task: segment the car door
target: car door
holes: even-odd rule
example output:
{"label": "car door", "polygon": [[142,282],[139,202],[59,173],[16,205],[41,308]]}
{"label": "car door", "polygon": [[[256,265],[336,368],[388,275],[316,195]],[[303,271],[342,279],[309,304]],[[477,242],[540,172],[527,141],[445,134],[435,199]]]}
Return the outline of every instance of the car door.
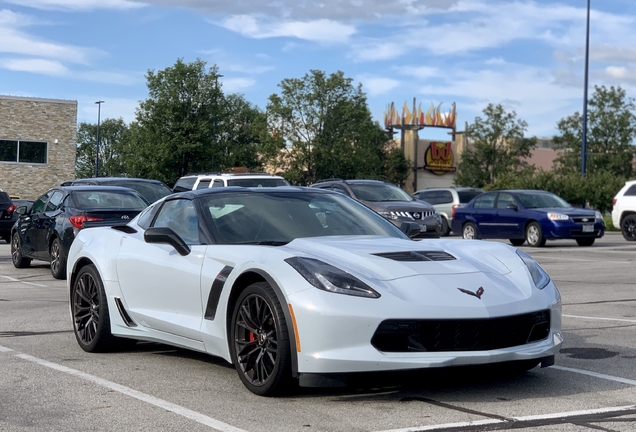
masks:
{"label": "car door", "polygon": [[201,291],[201,272],[207,246],[200,244],[199,237],[198,216],[192,201],[185,199],[175,199],[165,201],[151,224],[152,227],[167,227],[173,229],[189,245],[191,252],[183,257],[170,244],[151,244],[144,241],[142,231],[126,237],[117,256],[117,267],[123,298],[132,318],[150,328],[199,341],[201,340],[200,331],[203,311]]}
{"label": "car door", "polygon": [[512,194],[505,192],[500,192],[496,201],[497,216],[496,220],[497,225],[493,227],[495,234],[498,238],[524,238],[525,232],[524,234],[525,218],[520,211],[520,206]]}
{"label": "car door", "polygon": [[45,255],[42,250],[46,235],[45,224],[46,217],[44,215],[47,204],[54,191],[50,190],[36,200],[29,213],[20,218],[18,229],[20,233],[22,247],[24,254],[35,258],[46,259]]}
{"label": "car door", "polygon": [[43,211],[40,215],[38,226],[43,230],[41,237],[39,234],[36,247],[38,255],[49,259],[49,246],[51,237],[55,230],[57,219],[61,212],[60,207],[64,198],[64,193],[60,190],[55,190],[50,197]]}
{"label": "car door", "polygon": [[480,238],[492,238],[496,232],[495,226],[497,225],[495,204],[497,193],[485,193],[474,200],[472,215],[475,221],[479,234]]}

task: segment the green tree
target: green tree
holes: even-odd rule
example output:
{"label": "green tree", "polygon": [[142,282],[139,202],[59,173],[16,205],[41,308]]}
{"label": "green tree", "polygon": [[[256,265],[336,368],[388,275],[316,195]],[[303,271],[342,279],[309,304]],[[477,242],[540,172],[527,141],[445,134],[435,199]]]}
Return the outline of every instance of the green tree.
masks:
{"label": "green tree", "polygon": [[337,178],[382,177],[385,154],[385,145],[389,139],[388,134],[372,119],[365,95],[360,85],[354,87],[350,78],[346,78],[341,71],[327,76],[323,71],[313,70],[300,79],[285,79],[279,84],[280,94],[271,94],[267,108],[268,131],[272,138],[270,148],[279,148],[283,153],[283,158],[287,169],[285,175],[290,182],[304,185],[309,184],[321,178]]}
{"label": "green tree", "polygon": [[[99,168],[99,177],[122,176],[126,175],[125,163],[122,157],[122,153],[130,137],[129,129],[123,119],[105,119],[100,125]],[[93,124],[84,122],[79,122],[77,131],[76,176],[78,178],[94,177],[95,172],[95,149],[97,138],[97,124]]]}
{"label": "green tree", "polygon": [[402,187],[411,169],[412,164],[406,157],[403,150],[396,147],[386,149],[384,158],[383,177],[387,180],[401,187]]}
{"label": "green tree", "polygon": [[[636,138],[636,117],[634,113],[636,106],[633,98],[627,98],[625,91],[621,87],[616,87],[595,86],[595,90],[589,101],[588,116],[587,153],[587,173],[593,173],[601,171],[607,171],[622,177],[631,177],[635,174],[633,162],[636,152],[636,148],[633,144]],[[560,172],[567,173],[581,172],[582,115],[577,112],[570,116],[562,119],[557,124],[560,135],[553,137],[556,148],[565,150],[556,160],[556,167]]]}
{"label": "green tree", "polygon": [[485,118],[477,117],[474,123],[468,127],[467,136],[474,143],[473,147],[463,151],[458,167],[458,173],[455,180],[456,184],[482,188],[494,182],[502,175],[519,171],[528,166],[523,158],[529,157],[532,149],[536,146],[536,138],[525,138],[524,134],[527,128],[527,123],[519,119],[514,111],[508,114],[501,105],[489,104],[483,111]]}

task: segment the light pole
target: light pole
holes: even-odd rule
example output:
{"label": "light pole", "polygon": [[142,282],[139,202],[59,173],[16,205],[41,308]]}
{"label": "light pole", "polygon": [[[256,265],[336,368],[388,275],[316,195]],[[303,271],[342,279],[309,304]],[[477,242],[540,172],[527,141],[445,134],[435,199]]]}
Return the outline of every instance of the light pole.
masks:
{"label": "light pole", "polygon": [[588,82],[589,60],[589,44],[590,22],[590,0],[587,0],[587,14],[586,35],[585,58],[584,87],[584,100],[582,124],[582,137],[581,160],[581,176],[586,176],[587,142],[587,117],[588,95]]}
{"label": "light pole", "polygon": [[98,113],[97,136],[95,149],[96,151],[95,160],[95,176],[93,177],[97,178],[99,173],[99,155],[100,133],[100,118],[101,104],[105,102],[103,101],[97,101],[94,103],[98,105]]}
{"label": "light pole", "polygon": [[[217,91],[215,97],[216,110],[214,120],[214,133],[216,134],[217,138],[217,145],[220,141],[220,134],[218,133],[217,126],[218,112],[219,112],[218,108],[219,108],[218,100],[219,94],[218,95],[219,89],[218,79],[225,76],[221,74],[216,74],[215,77],[215,90]],[[211,168],[213,172],[215,165],[215,163],[214,150],[213,149],[212,160],[212,164]]]}

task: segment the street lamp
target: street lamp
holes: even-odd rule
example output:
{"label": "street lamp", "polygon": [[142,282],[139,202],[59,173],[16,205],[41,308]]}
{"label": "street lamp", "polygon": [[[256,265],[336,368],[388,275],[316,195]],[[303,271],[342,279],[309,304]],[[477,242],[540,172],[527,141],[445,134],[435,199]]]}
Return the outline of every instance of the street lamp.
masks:
{"label": "street lamp", "polygon": [[[220,135],[217,130],[218,107],[218,94],[219,88],[218,79],[224,77],[224,75],[220,74],[216,74],[215,77],[215,88],[217,92],[215,96],[216,111],[214,119],[214,132],[217,136],[217,145],[220,141]],[[214,150],[213,149],[212,156],[212,163],[211,170],[214,170],[215,164]]]}
{"label": "street lamp", "polygon": [[586,176],[587,142],[587,117],[588,95],[588,82],[589,60],[589,44],[590,22],[590,0],[587,0],[587,16],[586,35],[585,58],[584,88],[584,100],[582,124],[582,137],[581,160],[581,176]]}
{"label": "street lamp", "polygon": [[105,102],[103,101],[97,101],[94,103],[98,105],[98,113],[97,136],[95,149],[96,151],[95,160],[95,176],[93,177],[97,178],[99,173],[99,155],[100,133],[100,118],[101,104]]}

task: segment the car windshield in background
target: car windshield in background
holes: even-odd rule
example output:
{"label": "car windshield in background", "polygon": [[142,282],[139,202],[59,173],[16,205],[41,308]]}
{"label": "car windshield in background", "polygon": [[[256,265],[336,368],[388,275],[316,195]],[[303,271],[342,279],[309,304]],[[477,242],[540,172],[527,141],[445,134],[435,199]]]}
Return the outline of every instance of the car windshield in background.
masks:
{"label": "car windshield in background", "polygon": [[158,183],[145,182],[125,181],[119,181],[116,186],[126,187],[135,190],[141,194],[148,202],[148,203],[152,203],[168,195],[172,194],[172,191],[166,186],[162,184]]}
{"label": "car windshield in background", "polygon": [[220,244],[285,244],[297,238],[322,236],[363,235],[373,235],[406,238],[396,227],[373,212],[343,196],[334,194],[289,192],[285,193],[264,193],[255,192],[247,193],[202,195],[201,200],[203,207],[208,209],[216,242]]}
{"label": "car windshield in background", "polygon": [[469,202],[474,198],[484,192],[482,191],[457,191],[458,196],[460,204],[465,204]]}
{"label": "car windshield in background", "polygon": [[539,208],[568,208],[572,207],[571,205],[561,198],[551,193],[528,193],[524,192],[517,195],[523,206],[528,209]]}
{"label": "car windshield in background", "polygon": [[251,187],[270,187],[289,186],[288,182],[282,179],[270,178],[257,179],[253,178],[248,178],[240,179],[228,179],[227,182],[228,186]]}
{"label": "car windshield in background", "polygon": [[141,197],[134,193],[124,191],[120,192],[110,191],[101,191],[92,190],[88,191],[73,191],[72,197],[77,207],[81,209],[119,209],[142,210],[148,205]]}
{"label": "car windshield in background", "polygon": [[410,195],[394,185],[378,183],[376,184],[363,184],[349,183],[349,185],[353,191],[356,197],[360,200],[374,202],[397,201],[415,201]]}

